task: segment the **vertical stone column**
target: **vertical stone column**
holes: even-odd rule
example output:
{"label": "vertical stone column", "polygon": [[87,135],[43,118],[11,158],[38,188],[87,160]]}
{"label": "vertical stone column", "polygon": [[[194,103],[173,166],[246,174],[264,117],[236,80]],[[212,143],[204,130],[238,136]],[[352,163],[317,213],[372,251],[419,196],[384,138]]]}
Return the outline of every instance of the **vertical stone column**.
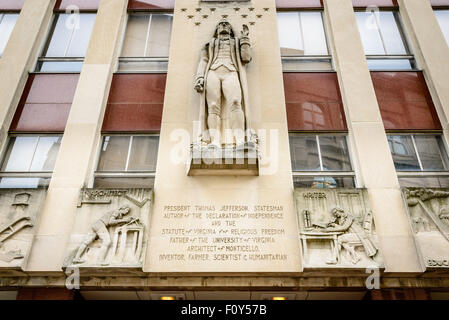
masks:
{"label": "vertical stone column", "polygon": [[446,140],[449,146],[449,83],[448,79],[449,69],[449,48],[433,11],[430,1],[412,0],[399,0],[401,16],[411,41],[414,46],[415,56],[423,72],[430,90],[445,134]]}
{"label": "vertical stone column", "polygon": [[27,268],[30,271],[60,271],[64,258],[66,244],[71,232],[78,197],[80,189],[85,183],[91,170],[95,153],[100,137],[104,111],[106,105],[119,44],[121,38],[123,23],[126,14],[127,0],[101,0],[91,38],[64,134],[49,189],[45,205],[41,217]]}
{"label": "vertical stone column", "polygon": [[0,61],[0,147],[4,143],[7,137],[9,128],[24,87],[28,77],[28,73],[33,66],[37,58],[42,41],[45,36],[48,25],[51,19],[54,6],[56,0],[27,0],[24,5]]}
{"label": "vertical stone column", "polygon": [[349,138],[353,147],[354,160],[358,168],[358,174],[359,184],[365,186],[368,190],[385,265],[387,272],[419,272],[424,270],[418,258],[410,226],[406,214],[406,209],[402,199],[399,184],[389,148],[375,93],[354,14],[351,0],[325,0],[325,8],[333,50],[333,55],[338,75],[349,131]]}

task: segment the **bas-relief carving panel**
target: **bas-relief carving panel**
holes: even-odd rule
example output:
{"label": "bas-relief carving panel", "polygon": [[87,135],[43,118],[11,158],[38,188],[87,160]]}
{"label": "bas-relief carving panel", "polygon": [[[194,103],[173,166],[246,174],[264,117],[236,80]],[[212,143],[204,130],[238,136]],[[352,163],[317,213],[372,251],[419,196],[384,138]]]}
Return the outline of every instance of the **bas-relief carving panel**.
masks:
{"label": "bas-relief carving panel", "polygon": [[449,189],[406,188],[403,188],[403,195],[408,207],[408,216],[422,257],[427,268],[449,268]]}
{"label": "bas-relief carving panel", "polygon": [[303,259],[304,268],[352,268],[383,267],[383,262],[380,252],[372,214],[369,205],[366,189],[296,189],[295,192]]}
{"label": "bas-relief carving panel", "polygon": [[76,217],[64,266],[102,269],[121,268],[132,269],[138,271],[142,268],[146,248],[148,227],[152,197],[152,189],[83,189],[80,193]]}
{"label": "bas-relief carving panel", "polygon": [[35,226],[45,198],[46,193],[46,189],[39,188],[37,189],[0,189],[0,196],[0,268],[15,268],[19,269],[24,266],[31,246],[35,230]]}

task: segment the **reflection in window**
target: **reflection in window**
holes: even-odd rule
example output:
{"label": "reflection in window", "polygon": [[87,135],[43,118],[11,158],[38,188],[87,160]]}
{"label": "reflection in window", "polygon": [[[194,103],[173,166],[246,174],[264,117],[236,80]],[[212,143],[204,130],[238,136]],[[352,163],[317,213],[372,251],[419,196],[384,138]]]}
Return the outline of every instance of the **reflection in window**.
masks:
{"label": "reflection in window", "polygon": [[294,182],[296,187],[333,188],[354,186],[354,175],[350,161],[348,149],[345,136],[333,135],[307,135],[291,133],[289,137],[291,154],[292,168],[294,175]]}
{"label": "reflection in window", "polygon": [[449,45],[449,10],[434,10],[435,14],[442,31],[448,45]]}
{"label": "reflection in window", "polygon": [[328,47],[322,12],[320,11],[297,11],[295,12],[281,12],[277,14],[278,22],[278,31],[282,58],[284,71],[313,70],[332,70],[330,53]]}
{"label": "reflection in window", "polygon": [[140,71],[157,72],[166,71],[168,66],[168,59],[169,53],[171,32],[173,20],[173,14],[154,14],[133,13],[128,16],[128,21],[122,49],[119,67],[119,71]]}
{"label": "reflection in window", "polygon": [[0,14],[0,56],[2,55],[8,41],[15,25],[18,18],[19,14]]}
{"label": "reflection in window", "polygon": [[78,15],[66,14],[61,13],[55,15],[54,22],[45,47],[41,57],[39,58],[38,71],[45,72],[80,72],[84,58],[86,54],[94,24],[96,16],[94,13],[82,13]]}
{"label": "reflection in window", "polygon": [[323,110],[317,105],[313,103],[308,102],[304,102],[306,103],[303,103],[302,108],[304,123],[307,127],[312,127],[317,129],[324,128],[325,128],[325,120]]}
{"label": "reflection in window", "polygon": [[95,178],[95,187],[132,187],[137,185],[147,187],[152,187],[154,180],[154,175],[156,168],[157,156],[159,140],[159,136],[155,135],[138,135],[134,136],[114,135],[114,136],[104,136]]}
{"label": "reflection in window", "polygon": [[15,136],[10,138],[1,168],[0,177],[0,187],[4,188],[11,187],[35,187],[48,184],[51,173],[54,168],[62,137],[60,136],[30,136]]}
{"label": "reflection in window", "polygon": [[370,70],[410,70],[415,68],[413,57],[408,47],[407,42],[403,33],[400,22],[398,13],[390,11],[355,12],[358,27]]}
{"label": "reflection in window", "polygon": [[389,135],[388,140],[395,166],[397,171],[446,171],[448,168],[448,161],[443,142],[440,135],[424,135]]}

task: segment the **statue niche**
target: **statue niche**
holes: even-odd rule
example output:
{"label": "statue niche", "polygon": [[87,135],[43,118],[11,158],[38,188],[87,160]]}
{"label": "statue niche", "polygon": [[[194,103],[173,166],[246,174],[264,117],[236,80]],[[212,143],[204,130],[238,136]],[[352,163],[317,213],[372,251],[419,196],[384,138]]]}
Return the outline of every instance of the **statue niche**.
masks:
{"label": "statue niche", "polygon": [[195,90],[201,95],[200,114],[200,129],[198,143],[200,147],[206,146],[211,149],[232,148],[239,150],[247,148],[255,148],[257,144],[257,138],[250,125],[249,112],[249,105],[246,70],[246,65],[252,61],[251,45],[248,26],[244,25],[240,38],[236,36],[231,25],[227,20],[223,19],[218,23],[213,37],[202,49],[194,86]]}

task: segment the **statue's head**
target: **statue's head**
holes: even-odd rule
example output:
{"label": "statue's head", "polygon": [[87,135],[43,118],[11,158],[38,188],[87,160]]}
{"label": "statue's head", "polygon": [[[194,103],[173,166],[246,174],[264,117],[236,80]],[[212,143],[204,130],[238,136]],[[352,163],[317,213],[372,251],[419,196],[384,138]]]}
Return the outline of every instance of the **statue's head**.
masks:
{"label": "statue's head", "polygon": [[218,24],[216,28],[214,37],[218,37],[220,34],[223,35],[228,35],[232,37],[234,37],[234,33],[231,25],[226,19],[222,19]]}
{"label": "statue's head", "polygon": [[118,210],[121,216],[127,215],[131,210],[130,207],[125,205],[126,206],[121,206]]}
{"label": "statue's head", "polygon": [[340,207],[337,207],[333,208],[331,212],[334,217],[339,218],[347,216],[346,212],[345,211],[345,210]]}

